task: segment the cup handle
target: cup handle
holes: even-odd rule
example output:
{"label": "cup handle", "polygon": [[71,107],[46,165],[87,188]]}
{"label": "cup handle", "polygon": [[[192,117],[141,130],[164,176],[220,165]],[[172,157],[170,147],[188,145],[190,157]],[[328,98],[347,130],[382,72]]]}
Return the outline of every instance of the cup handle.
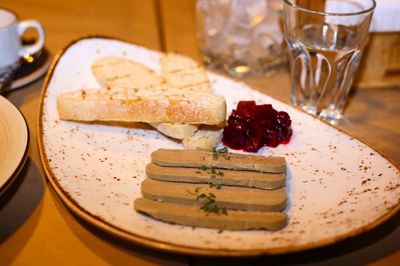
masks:
{"label": "cup handle", "polygon": [[43,48],[45,40],[45,35],[44,30],[41,24],[36,20],[28,20],[24,21],[21,21],[18,25],[17,31],[19,36],[21,37],[25,31],[29,28],[33,28],[37,31],[38,35],[38,39],[34,44],[28,45],[23,46],[21,50],[19,52],[19,56],[22,57],[26,54],[32,55],[38,52]]}

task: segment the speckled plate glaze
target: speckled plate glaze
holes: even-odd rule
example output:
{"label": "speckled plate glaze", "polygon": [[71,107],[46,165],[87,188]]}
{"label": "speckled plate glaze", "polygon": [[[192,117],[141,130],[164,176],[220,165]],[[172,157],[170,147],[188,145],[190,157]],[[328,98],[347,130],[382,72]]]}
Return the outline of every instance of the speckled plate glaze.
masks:
{"label": "speckled plate glaze", "polygon": [[292,117],[294,134],[290,143],[276,148],[263,148],[258,154],[285,156],[288,164],[287,187],[289,202],[285,210],[289,217],[289,224],[279,232],[259,231],[222,231],[174,225],[157,221],[135,212],[132,204],[140,194],[140,184],[145,177],[144,170],[150,159],[150,153],[159,148],[183,148],[181,144],[167,138],[145,125],[126,126],[86,124],[59,120],[56,105],[56,98],[61,93],[86,87],[101,88],[91,72],[91,63],[102,56],[119,56],[137,61],[159,72],[159,60],[162,54],[126,42],[103,38],[85,38],[71,44],[54,61],[43,88],[39,118],[39,142],[42,161],[50,183],[67,206],[78,215],[102,229],[120,237],[146,246],[174,252],[203,255],[230,255],[234,256],[285,253],[327,245],[369,230],[395,214],[399,210],[400,178],[398,167],[374,150],[358,140],[315,118],[266,95],[260,93],[241,83],[210,73],[209,77],[217,94],[225,96],[229,111],[241,100],[256,100],[258,104],[271,103],[276,109],[287,111]]}

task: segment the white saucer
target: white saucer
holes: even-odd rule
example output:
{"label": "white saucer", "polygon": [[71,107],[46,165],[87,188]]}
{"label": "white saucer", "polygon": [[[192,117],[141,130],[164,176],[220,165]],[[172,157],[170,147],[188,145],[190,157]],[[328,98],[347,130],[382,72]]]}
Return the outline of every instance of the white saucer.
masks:
{"label": "white saucer", "polygon": [[33,62],[28,63],[27,61],[23,61],[23,62],[18,70],[14,79],[11,85],[11,89],[16,89],[26,85],[38,79],[44,75],[47,71],[51,63],[52,58],[49,53],[46,49],[41,51],[39,56],[35,57]]}
{"label": "white saucer", "polygon": [[22,168],[26,160],[28,152],[29,136],[28,128],[24,117],[18,109],[4,97],[0,96],[0,194],[13,182]]}

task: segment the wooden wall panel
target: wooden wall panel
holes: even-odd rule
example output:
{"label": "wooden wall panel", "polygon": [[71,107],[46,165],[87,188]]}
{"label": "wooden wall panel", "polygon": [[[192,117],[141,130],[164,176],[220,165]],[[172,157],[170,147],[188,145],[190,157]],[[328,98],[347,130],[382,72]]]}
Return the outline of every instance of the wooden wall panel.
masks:
{"label": "wooden wall panel", "polygon": [[170,52],[178,52],[189,56],[199,61],[200,59],[195,32],[195,0],[159,0],[163,30],[165,51]]}
{"label": "wooden wall panel", "polygon": [[38,19],[44,25],[47,37],[46,44],[55,52],[66,45],[67,40],[72,40],[83,36],[90,35],[100,34],[124,39],[153,49],[160,50],[160,43],[158,31],[157,17],[155,12],[156,0],[69,0],[65,1],[43,0],[6,0],[0,2],[0,7],[9,8],[16,12],[21,19]]}

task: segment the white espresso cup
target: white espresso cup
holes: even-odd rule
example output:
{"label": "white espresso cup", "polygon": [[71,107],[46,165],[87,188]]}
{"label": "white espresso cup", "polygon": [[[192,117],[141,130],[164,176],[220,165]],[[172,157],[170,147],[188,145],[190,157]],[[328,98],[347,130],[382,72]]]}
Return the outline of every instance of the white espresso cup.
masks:
{"label": "white espresso cup", "polygon": [[[32,20],[18,21],[17,16],[12,12],[6,9],[0,9],[0,69],[5,68],[15,68],[19,65],[20,58],[27,54],[30,55],[34,54],[41,50],[44,46],[45,38],[44,30],[41,24],[37,20]],[[37,31],[38,35],[36,42],[30,45],[22,45],[21,37],[28,28],[32,28]]]}

